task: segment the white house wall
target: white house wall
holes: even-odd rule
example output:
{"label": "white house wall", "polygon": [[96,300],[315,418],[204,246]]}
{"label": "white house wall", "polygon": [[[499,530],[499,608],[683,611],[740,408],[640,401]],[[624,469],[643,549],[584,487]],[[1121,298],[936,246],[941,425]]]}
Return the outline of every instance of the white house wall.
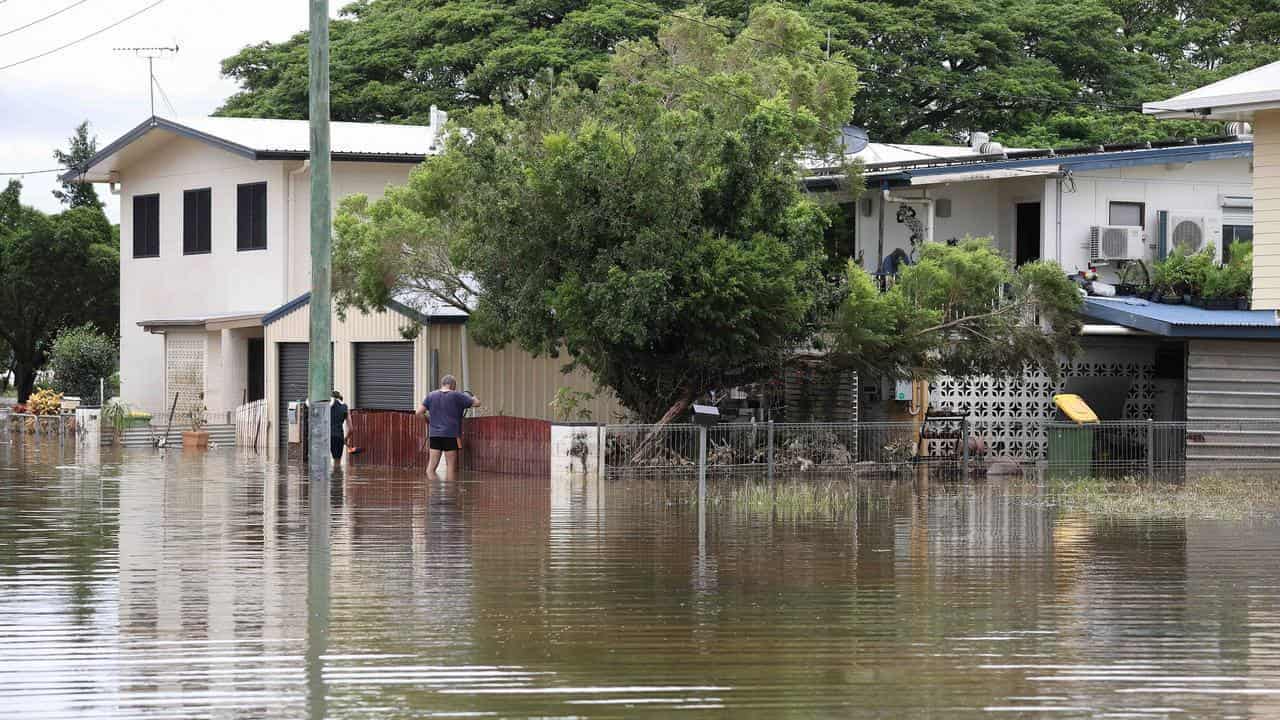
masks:
{"label": "white house wall", "polygon": [[[288,175],[292,180],[293,194],[291,214],[292,224],[289,237],[290,255],[288,275],[288,297],[292,298],[310,290],[310,190],[311,174],[309,169],[303,170],[303,162],[289,162]],[[364,194],[372,200],[380,199],[389,184],[404,185],[416,163],[337,162],[332,165],[332,187],[333,207],[335,214],[342,199],[355,194]]]}
{"label": "white house wall", "polygon": [[[164,377],[163,337],[147,333],[136,324],[143,320],[204,316],[221,313],[265,311],[284,303],[282,234],[284,226],[283,162],[253,161],[193,140],[176,137],[121,172],[121,287],[121,396],[133,406],[154,411],[167,408],[162,383],[157,380]],[[236,250],[236,185],[264,181],[268,183],[268,249],[242,252]],[[211,187],[211,253],[184,256],[182,245],[183,190]],[[133,259],[133,197],[155,193],[160,195],[159,223],[160,257]]]}
{"label": "white house wall", "polygon": [[[1109,204],[1115,200],[1145,203],[1147,244],[1156,244],[1157,211],[1190,212],[1214,217],[1215,229],[1210,235],[1220,245],[1221,195],[1252,196],[1250,159],[1239,159],[1202,162],[1154,165],[1073,173],[1074,193],[1070,181],[1063,182],[1060,247],[1058,237],[1057,178],[1042,176],[916,186],[892,190],[895,196],[917,196],[926,191],[929,198],[951,200],[951,218],[935,218],[932,237],[937,242],[967,237],[993,237],[998,248],[1011,258],[1015,253],[1017,203],[1041,202],[1041,258],[1058,261],[1069,272],[1088,266],[1088,243],[1091,227],[1109,223]],[[878,214],[882,205],[880,193],[872,187],[865,196],[873,203],[869,216],[860,200],[857,210],[857,246],[864,256],[863,267],[872,272],[877,268]],[[909,251],[909,228],[896,220],[897,204],[884,204],[884,255],[899,248]],[[924,205],[915,206],[921,219],[926,216]]]}

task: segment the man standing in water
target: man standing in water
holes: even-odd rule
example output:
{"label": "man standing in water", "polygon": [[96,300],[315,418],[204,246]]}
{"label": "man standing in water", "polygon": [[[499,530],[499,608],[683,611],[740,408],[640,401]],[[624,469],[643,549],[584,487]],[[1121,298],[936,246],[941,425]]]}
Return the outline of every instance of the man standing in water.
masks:
{"label": "man standing in water", "polygon": [[343,401],[342,395],[336,389],[332,394],[330,425],[331,435],[331,454],[336,464],[340,464],[348,438],[345,429],[345,424],[349,416],[348,406]]}
{"label": "man standing in water", "polygon": [[456,377],[446,374],[441,380],[441,387],[427,396],[416,411],[418,415],[426,414],[428,418],[429,455],[428,462],[428,475],[435,476],[441,457],[445,458],[447,479],[456,478],[462,415],[468,408],[481,406],[479,399],[457,390]]}

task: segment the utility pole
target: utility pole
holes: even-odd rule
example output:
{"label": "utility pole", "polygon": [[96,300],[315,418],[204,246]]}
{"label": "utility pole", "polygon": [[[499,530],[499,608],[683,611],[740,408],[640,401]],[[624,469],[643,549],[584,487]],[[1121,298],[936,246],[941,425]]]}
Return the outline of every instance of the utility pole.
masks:
{"label": "utility pole", "polygon": [[150,116],[155,117],[154,93],[156,84],[153,67],[154,58],[162,57],[166,53],[176,53],[180,49],[176,41],[174,47],[117,47],[112,50],[119,52],[134,52],[137,56],[147,58],[148,64],[150,111]]}
{"label": "utility pole", "polygon": [[[311,275],[309,365],[309,474],[312,480],[327,480],[330,468],[330,405],[332,389],[331,312],[331,219],[330,107],[328,0],[310,0],[309,91],[311,199],[310,219]],[[325,498],[313,498],[311,502],[326,502]]]}

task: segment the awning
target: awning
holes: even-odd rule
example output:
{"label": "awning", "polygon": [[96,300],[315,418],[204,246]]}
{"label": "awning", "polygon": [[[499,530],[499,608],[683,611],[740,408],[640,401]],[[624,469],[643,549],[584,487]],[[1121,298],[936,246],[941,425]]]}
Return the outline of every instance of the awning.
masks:
{"label": "awning", "polygon": [[138,321],[137,325],[148,332],[161,333],[168,330],[193,329],[201,329],[207,331],[259,327],[263,326],[263,318],[267,311],[255,311],[253,312],[244,312],[217,314],[206,316],[169,318]]}
{"label": "awning", "polygon": [[1112,298],[1090,297],[1085,299],[1081,313],[1087,318],[1139,330],[1166,337],[1212,339],[1269,339],[1280,340],[1280,323],[1274,310],[1208,310],[1192,306],[1159,304],[1135,298]]}

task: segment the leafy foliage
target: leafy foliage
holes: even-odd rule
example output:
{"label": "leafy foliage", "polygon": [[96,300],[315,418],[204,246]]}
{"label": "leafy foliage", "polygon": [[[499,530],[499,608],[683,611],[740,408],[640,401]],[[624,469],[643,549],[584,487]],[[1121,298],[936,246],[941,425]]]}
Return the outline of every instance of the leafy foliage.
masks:
{"label": "leafy foliage", "polygon": [[41,389],[32,393],[26,403],[26,411],[34,415],[56,415],[60,412],[63,395],[50,389]]}
{"label": "leafy foliage", "polygon": [[[820,45],[802,53],[811,57],[825,51],[827,30],[832,51],[865,71],[856,120],[881,141],[951,142],[973,129],[997,130],[999,139],[1011,145],[1055,146],[1211,134],[1218,126],[1194,122],[1158,122],[1137,112],[1138,106],[1280,58],[1280,13],[1273,0],[1211,0],[1193,4],[1154,0],[1087,0],[1066,5],[1048,0],[790,0],[784,4],[803,14],[822,36]],[[487,0],[365,0],[349,5],[331,27],[333,74],[332,101],[335,120],[424,121],[431,103],[453,109],[527,100],[530,81],[553,73],[557,80],[592,89],[608,73],[610,52],[621,39],[655,38],[663,13],[699,14],[697,3],[684,0],[522,0],[497,4]],[[304,118],[307,112],[306,33],[284,42],[253,45],[223,62],[223,72],[243,87],[219,111],[227,115]],[[749,12],[771,4],[763,0],[706,0],[705,19],[734,33],[744,28]]]}
{"label": "leafy foliage", "polygon": [[109,380],[117,368],[118,350],[114,341],[89,324],[62,330],[53,342],[50,354],[50,368],[53,372],[56,387],[64,393],[79,397],[86,403],[98,399],[100,388],[100,380]]}
{"label": "leafy foliage", "polygon": [[[96,137],[89,136],[89,124],[87,120],[77,126],[74,134],[69,140],[68,150],[54,150],[53,157],[65,168],[70,170],[82,167],[97,151]],[[54,196],[62,202],[72,208],[83,207],[101,208],[103,204],[98,198],[96,191],[92,184],[61,181],[61,189],[52,191]]]}
{"label": "leafy foliage", "polygon": [[[508,114],[497,108],[480,108],[464,120],[468,134],[454,136],[445,155],[430,160],[376,204],[359,197],[344,202],[336,222],[335,281],[339,301],[365,307],[405,294],[465,308],[471,300],[477,340],[497,347],[513,341],[532,353],[566,353],[641,417],[651,420],[713,389],[750,382],[776,369],[784,354],[812,331],[805,323],[820,287],[824,213],[799,191],[797,156],[827,143],[847,112],[856,74],[846,67],[799,63],[791,52],[724,37],[702,25],[666,24],[656,40],[623,45],[596,93],[564,84],[553,90],[535,85],[527,101]],[[817,49],[820,37],[798,14],[772,6],[754,14],[745,33],[802,48]]]}
{"label": "leafy foliage", "polygon": [[111,336],[118,332],[119,302],[119,249],[110,224],[99,207],[78,207],[50,216],[16,202],[21,185],[14,180],[0,196],[0,336],[12,350],[19,400],[24,402],[33,388],[36,370],[44,364],[55,335],[60,328],[90,323]]}
{"label": "leafy foliage", "polygon": [[898,281],[887,292],[879,293],[865,271],[851,263],[849,267],[849,293],[835,324],[836,351],[845,363],[899,377],[933,374],[1019,376],[1031,365],[1057,376],[1059,355],[1075,353],[1080,297],[1059,266],[1050,262],[1028,263],[1016,269],[984,239],[969,239],[957,245],[929,244],[922,248],[919,263],[902,268]]}

